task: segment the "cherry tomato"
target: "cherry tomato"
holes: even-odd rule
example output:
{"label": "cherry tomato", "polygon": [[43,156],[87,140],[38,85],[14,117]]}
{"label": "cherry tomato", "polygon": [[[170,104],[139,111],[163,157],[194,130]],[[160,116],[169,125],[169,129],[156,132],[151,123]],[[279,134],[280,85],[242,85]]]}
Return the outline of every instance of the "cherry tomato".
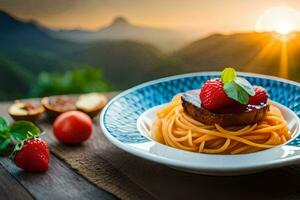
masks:
{"label": "cherry tomato", "polygon": [[93,126],[91,118],[86,114],[82,112],[78,111],[69,111],[64,113],[63,113],[59,116],[58,116],[54,122],[53,127],[53,131],[55,136],[60,142],[70,144],[77,144],[87,140],[91,135],[92,133]]}

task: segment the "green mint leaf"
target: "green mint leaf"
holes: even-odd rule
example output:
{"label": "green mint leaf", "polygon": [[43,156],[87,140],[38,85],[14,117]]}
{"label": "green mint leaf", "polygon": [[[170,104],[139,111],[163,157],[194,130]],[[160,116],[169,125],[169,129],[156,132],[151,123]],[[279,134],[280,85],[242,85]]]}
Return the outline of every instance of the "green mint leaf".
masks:
{"label": "green mint leaf", "polygon": [[236,78],[237,74],[236,76],[236,71],[232,68],[225,68],[221,73],[221,78],[222,82],[224,85],[232,81]]}
{"label": "green mint leaf", "polygon": [[10,139],[8,138],[4,139],[4,140],[0,142],[0,151],[2,151],[6,149],[10,143]]}
{"label": "green mint leaf", "polygon": [[253,87],[247,80],[243,78],[238,77],[234,79],[234,82],[247,92],[250,96],[254,96],[255,94],[254,88]]}
{"label": "green mint leaf", "polygon": [[246,105],[247,104],[249,100],[249,96],[247,92],[241,87],[237,84],[236,85],[235,81],[231,81],[231,82],[225,84],[224,86],[224,90],[228,97],[229,97],[237,101],[242,104]]}
{"label": "green mint leaf", "polygon": [[39,136],[39,135],[41,132],[41,131],[37,126],[30,122],[26,121],[16,121],[18,122],[14,122],[10,127],[10,132],[12,133],[12,137],[16,140],[19,141],[23,141],[27,139]]}
{"label": "green mint leaf", "polygon": [[0,132],[6,131],[8,128],[8,126],[5,119],[2,117],[0,117]]}

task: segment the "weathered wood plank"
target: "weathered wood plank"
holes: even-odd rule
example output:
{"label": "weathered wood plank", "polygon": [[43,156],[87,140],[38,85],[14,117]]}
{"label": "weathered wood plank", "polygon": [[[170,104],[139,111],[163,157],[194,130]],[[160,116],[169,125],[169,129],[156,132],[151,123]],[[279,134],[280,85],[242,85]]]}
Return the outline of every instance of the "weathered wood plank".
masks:
{"label": "weathered wood plank", "polygon": [[26,191],[26,189],[13,178],[3,167],[3,166],[0,165],[0,199],[13,200],[23,199],[24,200],[32,200],[33,198],[30,194],[30,193]]}
{"label": "weathered wood plank", "polygon": [[[10,176],[3,176],[2,181],[10,184],[12,188],[16,187],[21,184],[24,188],[23,187],[24,191],[28,191],[27,195],[30,197],[29,192],[35,199],[73,199],[105,199],[110,200],[117,199],[113,195],[100,188],[97,187],[75,172],[66,164],[61,160],[55,157],[55,155],[51,154],[49,169],[46,173],[32,173],[24,172],[16,166],[10,159],[6,158],[0,158],[0,165],[7,170],[10,174]],[[7,114],[7,109],[10,102],[0,103],[0,115],[4,116],[8,119],[11,119]],[[12,199],[19,199],[19,194],[12,192],[8,192],[8,197]],[[24,194],[24,199],[26,199],[26,194]],[[1,185],[0,188],[0,196],[1,194]],[[0,173],[0,178],[2,177]],[[2,183],[0,179],[0,184]],[[10,191],[10,188],[7,189]]]}
{"label": "weathered wood plank", "polygon": [[[126,161],[123,156],[128,153],[120,151],[109,142],[107,140],[103,134],[99,126],[99,119],[98,117],[94,119],[94,128],[92,136],[89,140],[80,145],[63,145],[56,140],[52,132],[52,127],[46,122],[40,121],[39,126],[48,133],[42,136],[45,141],[50,145],[53,153],[62,159],[90,181],[94,183],[98,186],[112,193],[122,199],[155,199],[155,197],[147,191],[147,188],[143,188],[129,177],[125,174],[119,171],[119,167],[117,168],[111,164],[111,160],[118,160],[125,163]],[[106,93],[106,96],[110,99],[118,93]]]}
{"label": "weathered wood plank", "polygon": [[[10,159],[6,158],[1,159],[0,162],[5,169],[19,182],[29,191],[34,198],[46,200],[49,199],[99,199],[112,200],[117,198],[91,184],[82,177],[77,174],[73,171],[67,166],[54,156],[51,156],[50,165],[49,170],[45,173],[32,173],[24,172],[14,165]],[[19,194],[10,193],[11,196],[17,195],[18,197]],[[16,184],[12,184],[13,188]]]}

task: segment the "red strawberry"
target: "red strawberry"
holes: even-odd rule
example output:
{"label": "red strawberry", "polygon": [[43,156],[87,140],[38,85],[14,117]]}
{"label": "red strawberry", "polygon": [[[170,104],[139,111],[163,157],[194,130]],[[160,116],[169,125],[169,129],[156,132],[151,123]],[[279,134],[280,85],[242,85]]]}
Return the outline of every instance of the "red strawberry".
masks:
{"label": "red strawberry", "polygon": [[268,99],[268,94],[264,87],[258,86],[254,86],[255,95],[254,96],[250,96],[249,99],[249,104],[256,105],[258,105],[262,103],[266,103]]}
{"label": "red strawberry", "polygon": [[200,99],[202,103],[203,107],[209,110],[214,110],[227,106],[234,104],[236,101],[228,97],[223,88],[223,84],[221,80],[219,79],[212,79],[207,81],[206,81],[202,88],[200,92]]}
{"label": "red strawberry", "polygon": [[48,167],[49,159],[49,151],[47,143],[40,139],[35,138],[37,139],[32,139],[25,142],[21,150],[17,151],[15,156],[14,159],[16,165],[26,171],[35,172],[42,172],[47,171]]}

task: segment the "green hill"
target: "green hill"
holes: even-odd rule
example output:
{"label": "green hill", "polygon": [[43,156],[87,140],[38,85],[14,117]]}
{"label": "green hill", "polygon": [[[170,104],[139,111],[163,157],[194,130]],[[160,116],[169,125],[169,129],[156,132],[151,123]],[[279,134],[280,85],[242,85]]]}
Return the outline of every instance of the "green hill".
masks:
{"label": "green hill", "polygon": [[[48,34],[47,28],[41,26],[34,22],[25,22],[10,16],[6,13],[0,11],[0,55],[4,61],[0,63],[0,72],[3,72],[5,79],[0,87],[0,93],[6,93],[6,88],[14,87],[15,90],[20,92],[13,95],[8,94],[0,97],[0,99],[20,98],[32,94],[44,94],[36,91],[48,91],[45,89],[40,89],[36,87],[35,83],[38,79],[41,84],[40,77],[49,77],[49,80],[63,79],[64,75],[60,78],[55,78],[60,74],[66,73],[66,76],[76,74],[77,69],[87,65],[91,65],[101,73],[104,72],[101,77],[110,84],[109,88],[120,89],[124,89],[144,81],[175,73],[180,71],[178,61],[163,53],[155,47],[150,45],[131,41],[114,40],[108,41],[102,41],[82,44],[78,43],[74,43],[54,38]],[[31,77],[30,80],[21,76],[23,71]],[[8,72],[12,65],[9,61],[13,61],[14,69]],[[41,88],[46,88],[49,86],[42,83]],[[34,85],[34,91],[29,93],[30,88]],[[84,92],[79,87],[77,92]],[[39,76],[42,72],[45,76]],[[51,89],[53,95],[56,92]],[[15,80],[19,78],[22,82]],[[72,92],[76,92],[72,87]],[[54,86],[50,88],[58,88]],[[57,92],[65,91],[65,89]],[[63,88],[70,88],[69,86]]]}
{"label": "green hill", "polygon": [[68,58],[78,63],[85,63],[97,67],[101,67],[107,80],[119,89],[123,89],[145,81],[164,76],[178,73],[180,71],[180,65],[177,59],[172,58],[153,46],[146,44],[139,43],[131,41],[104,41],[100,42],[94,43],[68,55]]}
{"label": "green hill", "polygon": [[0,56],[0,99],[4,99],[17,98],[21,96],[24,96],[28,90],[31,84],[31,81],[33,77],[32,74],[21,66],[12,61],[7,59]]}

